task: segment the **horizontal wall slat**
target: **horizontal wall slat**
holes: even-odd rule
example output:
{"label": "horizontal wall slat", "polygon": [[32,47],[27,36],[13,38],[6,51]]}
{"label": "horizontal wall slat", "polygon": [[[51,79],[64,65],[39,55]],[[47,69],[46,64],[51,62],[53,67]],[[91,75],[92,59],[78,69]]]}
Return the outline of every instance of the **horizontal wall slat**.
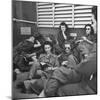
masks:
{"label": "horizontal wall slat", "polygon": [[39,19],[52,19],[54,17],[47,15],[45,16],[39,16],[38,20]]}
{"label": "horizontal wall slat", "polygon": [[55,7],[67,7],[65,6],[70,7],[73,5],[63,4],[55,4]]}
{"label": "horizontal wall slat", "polygon": [[51,3],[45,2],[43,3],[41,2],[36,4],[40,6],[40,5],[44,5],[53,4]]}
{"label": "horizontal wall slat", "polygon": [[57,21],[63,21],[61,20],[65,21],[64,20],[68,21],[72,21],[72,18],[58,18],[54,20]]}
{"label": "horizontal wall slat", "polygon": [[74,14],[74,17],[88,17],[89,16],[90,18],[92,14],[90,13],[88,14]]}
{"label": "horizontal wall slat", "polygon": [[68,10],[72,10],[72,7],[64,7],[60,8],[55,8],[55,11],[66,10],[67,11]]}
{"label": "horizontal wall slat", "polygon": [[[55,28],[58,28],[59,26],[60,25],[55,25]],[[72,28],[72,25],[68,25],[69,28]]]}
{"label": "horizontal wall slat", "polygon": [[75,13],[87,13],[91,12],[91,9],[87,9],[89,10],[79,10],[73,12]]}
{"label": "horizontal wall slat", "polygon": [[52,9],[48,8],[50,9],[38,9],[38,12],[46,12],[51,11],[52,13]]}
{"label": "horizontal wall slat", "polygon": [[53,27],[53,25],[38,25],[38,27]]}
{"label": "horizontal wall slat", "polygon": [[52,24],[54,22],[38,22],[38,24]]}
{"label": "horizontal wall slat", "polygon": [[[59,26],[62,21],[57,22],[53,23],[56,25],[57,23]],[[72,22],[66,22],[66,24],[72,24]]]}
{"label": "horizontal wall slat", "polygon": [[93,7],[91,6],[75,6],[74,10],[75,8],[75,10],[86,9],[91,9]]}
{"label": "horizontal wall slat", "polygon": [[38,15],[50,14],[52,15],[52,12],[42,12],[38,13]]}
{"label": "horizontal wall slat", "polygon": [[64,11],[58,11],[60,12],[55,12],[55,14],[69,14],[70,13],[71,15],[72,11],[66,11],[68,12]]}
{"label": "horizontal wall slat", "polygon": [[91,18],[86,17],[88,18],[74,18],[75,21],[80,20],[80,21],[83,20],[91,20]]}
{"label": "horizontal wall slat", "polygon": [[38,8],[52,8],[52,5],[46,5],[44,6],[38,6]]}
{"label": "horizontal wall slat", "polygon": [[74,28],[84,28],[86,26],[84,25],[75,25]]}
{"label": "horizontal wall slat", "polygon": [[48,21],[52,21],[54,19],[38,19],[38,21],[45,21],[43,22]]}
{"label": "horizontal wall slat", "polygon": [[59,18],[62,17],[60,18],[64,17],[68,18],[66,17],[71,17],[72,19],[72,15],[71,14],[67,15],[56,15],[55,13],[55,18]]}
{"label": "horizontal wall slat", "polygon": [[91,24],[91,21],[82,22],[78,21],[80,22],[74,22],[74,26],[76,24]]}

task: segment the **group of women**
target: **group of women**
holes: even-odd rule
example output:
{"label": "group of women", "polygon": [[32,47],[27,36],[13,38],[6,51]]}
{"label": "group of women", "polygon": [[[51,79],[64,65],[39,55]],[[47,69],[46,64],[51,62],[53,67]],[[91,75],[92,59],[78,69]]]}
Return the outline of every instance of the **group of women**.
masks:
{"label": "group of women", "polygon": [[97,39],[96,41],[97,36],[96,29],[97,25],[93,25],[97,20],[94,13],[93,12],[92,20],[92,24],[87,24],[84,29],[85,31],[85,35],[78,38],[78,34],[76,33],[72,33],[70,34],[67,32],[68,28],[67,24],[65,22],[61,22],[60,27],[60,31],[59,31],[57,39],[51,37],[47,37],[45,40],[41,35],[36,36],[32,36],[24,41],[18,44],[14,49],[13,57],[14,69],[13,74],[14,78],[13,81],[17,80],[15,76],[23,73],[27,74],[27,78],[25,75],[25,79],[20,83],[23,83],[24,87],[23,92],[32,93],[36,93],[39,97],[64,96],[71,95],[92,94],[96,94],[97,92],[97,82],[96,84],[97,78],[96,51],[96,47]]}

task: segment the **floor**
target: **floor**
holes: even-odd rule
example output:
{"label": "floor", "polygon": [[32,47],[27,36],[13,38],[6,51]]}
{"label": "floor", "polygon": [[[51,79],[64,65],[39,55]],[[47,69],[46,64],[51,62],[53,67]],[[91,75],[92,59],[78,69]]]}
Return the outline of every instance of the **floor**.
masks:
{"label": "floor", "polygon": [[21,92],[21,88],[19,88],[17,87],[18,83],[23,81],[24,79],[23,75],[24,77],[26,74],[26,72],[24,76],[24,74],[22,75],[18,75],[16,81],[13,82],[12,87],[12,97],[15,99],[31,99],[29,98],[33,99],[31,98],[37,98],[37,95],[34,93],[23,93]]}

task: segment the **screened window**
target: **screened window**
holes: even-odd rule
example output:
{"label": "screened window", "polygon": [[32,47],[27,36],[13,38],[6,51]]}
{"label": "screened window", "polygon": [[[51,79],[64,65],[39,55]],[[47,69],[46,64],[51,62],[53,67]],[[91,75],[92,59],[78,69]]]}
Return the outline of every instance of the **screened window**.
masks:
{"label": "screened window", "polygon": [[63,21],[67,22],[65,23],[71,28],[83,28],[85,24],[91,24],[91,16],[92,6],[80,5],[67,4],[57,3],[48,3],[38,2],[37,5],[37,23],[38,27],[59,27],[59,24]]}

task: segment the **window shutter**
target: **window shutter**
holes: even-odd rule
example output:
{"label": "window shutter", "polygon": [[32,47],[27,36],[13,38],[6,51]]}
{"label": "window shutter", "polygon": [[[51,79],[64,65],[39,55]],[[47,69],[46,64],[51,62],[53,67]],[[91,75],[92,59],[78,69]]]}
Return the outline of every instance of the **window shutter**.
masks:
{"label": "window shutter", "polygon": [[54,27],[58,27],[59,25],[62,21],[67,22],[65,23],[69,26],[67,27],[72,27],[72,5],[68,4],[63,4],[55,3],[54,17]]}
{"label": "window shutter", "polygon": [[91,15],[92,9],[91,10],[92,6],[78,5],[74,5],[74,28],[82,28],[87,24],[91,24],[91,17],[92,13]]}
{"label": "window shutter", "polygon": [[42,3],[40,2],[38,3],[37,4],[37,19],[38,27],[59,27],[60,23],[63,21],[67,24],[69,28],[82,28],[87,24],[91,24],[91,18],[92,12],[91,14],[92,10],[92,6],[86,5],[69,4],[57,3],[44,3],[46,2]]}
{"label": "window shutter", "polygon": [[39,2],[38,4],[37,2],[37,19],[38,27],[53,27],[53,11],[52,8],[53,10],[52,3],[43,3]]}

